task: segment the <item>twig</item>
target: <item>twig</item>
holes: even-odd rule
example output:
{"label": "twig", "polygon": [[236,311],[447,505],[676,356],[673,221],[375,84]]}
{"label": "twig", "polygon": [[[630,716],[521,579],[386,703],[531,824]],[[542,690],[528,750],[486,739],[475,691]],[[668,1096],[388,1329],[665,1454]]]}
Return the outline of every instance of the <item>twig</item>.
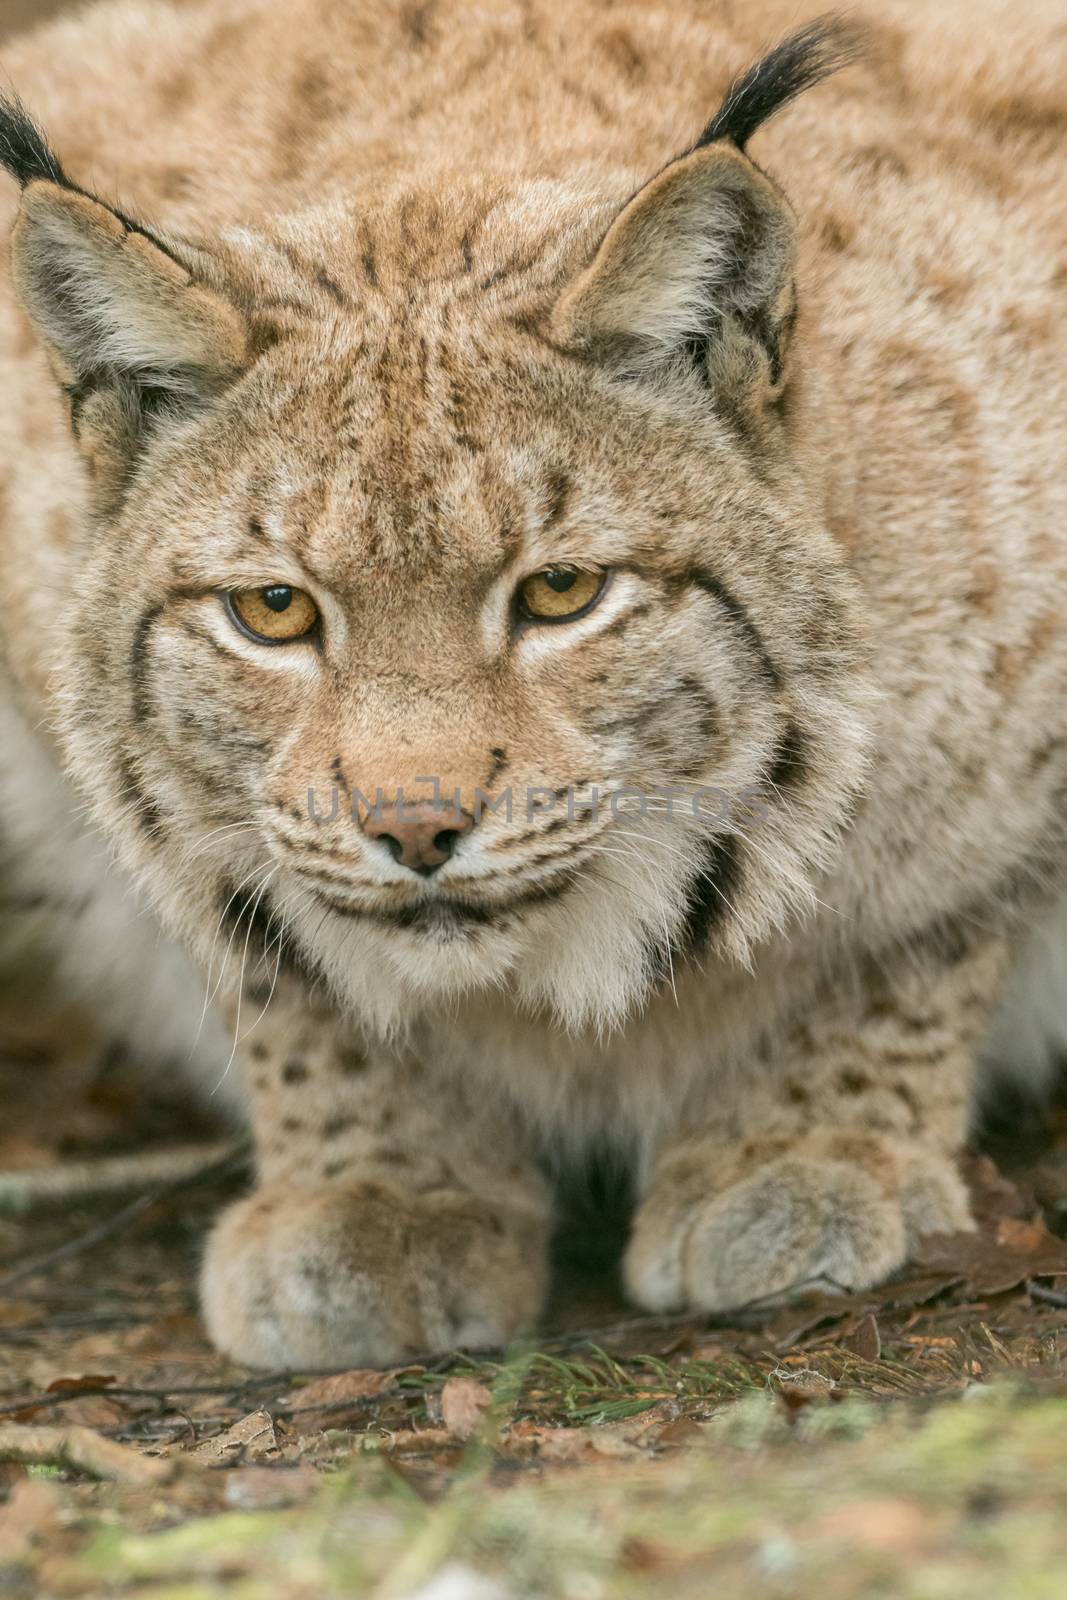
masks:
{"label": "twig", "polygon": [[247,1392],[266,1388],[268,1392],[280,1392],[284,1387],[293,1388],[294,1374],[286,1372],[279,1381],[275,1374],[253,1379],[235,1391],[232,1381],[204,1385],[128,1386],[107,1383],[88,1385],[79,1384],[76,1388],[49,1391],[42,1394],[26,1396],[0,1405],[0,1416],[23,1411],[61,1405],[77,1399],[94,1396],[165,1401],[174,1396],[208,1397],[232,1395],[231,1409],[242,1403]]}
{"label": "twig", "polygon": [[174,1471],[174,1463],[144,1456],[139,1452],[106,1438],[86,1427],[43,1427],[9,1424],[0,1426],[0,1460],[31,1465],[49,1464],[85,1473],[93,1477],[133,1486],[156,1484],[170,1477]]}
{"label": "twig", "polygon": [[1032,1299],[1043,1302],[1058,1308],[1067,1309],[1067,1293],[1062,1292],[1040,1284],[1029,1279],[1026,1283],[1026,1290]]}
{"label": "twig", "polygon": [[199,1181],[218,1175],[246,1160],[247,1146],[228,1144],[219,1155],[218,1147],[211,1147],[213,1154],[194,1169],[186,1170],[149,1194],[141,1196],[102,1223],[51,1251],[18,1265],[0,1279],[0,1291],[4,1291],[28,1278],[34,1277],[58,1263],[89,1250],[120,1231],[156,1202]]}
{"label": "twig", "polygon": [[24,1171],[0,1171],[0,1214],[20,1215],[79,1202],[111,1197],[152,1185],[171,1185],[191,1181],[235,1152],[239,1145],[221,1141],[210,1144],[187,1145],[98,1160],[63,1164],[54,1167]]}

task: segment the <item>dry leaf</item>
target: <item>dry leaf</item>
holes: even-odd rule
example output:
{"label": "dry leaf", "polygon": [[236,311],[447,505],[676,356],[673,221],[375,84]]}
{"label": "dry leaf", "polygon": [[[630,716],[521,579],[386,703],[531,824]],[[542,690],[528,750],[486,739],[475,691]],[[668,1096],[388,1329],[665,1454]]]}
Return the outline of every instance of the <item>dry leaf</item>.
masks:
{"label": "dry leaf", "polygon": [[789,1370],[783,1365],[778,1368],[774,1375],[778,1382],[783,1393],[787,1392],[792,1395],[803,1395],[812,1399],[823,1398],[836,1389],[836,1385],[833,1379],[815,1369],[806,1366],[797,1370]]}
{"label": "dry leaf", "polygon": [[260,1459],[278,1449],[273,1420],[265,1410],[259,1410],[242,1418],[223,1433],[206,1440],[187,1453],[194,1459],[211,1462],[224,1462]]}
{"label": "dry leaf", "polygon": [[55,1408],[53,1414],[67,1426],[74,1424],[104,1431],[122,1426],[129,1418],[129,1410],[112,1399],[102,1396],[87,1395],[74,1398],[71,1402]]}
{"label": "dry leaf", "polygon": [[491,1394],[487,1387],[477,1379],[462,1376],[449,1379],[444,1386],[440,1399],[442,1419],[449,1433],[460,1440],[468,1440],[477,1432],[483,1417],[491,1403]]}
{"label": "dry leaf", "polygon": [[1029,1254],[1043,1248],[1051,1238],[1047,1228],[1040,1222],[1010,1217],[1001,1219],[996,1230],[996,1241],[998,1245]]}
{"label": "dry leaf", "polygon": [[55,1379],[48,1384],[46,1393],[58,1393],[62,1392],[74,1394],[83,1393],[88,1390],[99,1390],[115,1384],[117,1378],[113,1375],[87,1374],[78,1377],[70,1378],[62,1377]]}
{"label": "dry leaf", "polygon": [[842,1340],[843,1346],[865,1362],[878,1362],[881,1354],[881,1339],[877,1321],[873,1314],[868,1313],[860,1322],[850,1335]]}
{"label": "dry leaf", "polygon": [[1025,1216],[1032,1206],[1017,1184],[1003,1174],[989,1156],[971,1154],[964,1157],[960,1164],[962,1175],[967,1183],[970,1196],[972,1213],[980,1229],[997,1223],[1004,1218],[1016,1218]]}
{"label": "dry leaf", "polygon": [[655,1434],[652,1441],[656,1448],[690,1446],[705,1442],[705,1434],[700,1425],[691,1419],[684,1416],[668,1423]]}
{"label": "dry leaf", "polygon": [[402,1368],[390,1370],[357,1369],[316,1379],[286,1397],[286,1404],[292,1425],[302,1434],[342,1427],[365,1417],[367,1410],[366,1402],[379,1396],[394,1386],[399,1373],[419,1369]]}
{"label": "dry leaf", "polygon": [[969,1298],[982,1298],[1015,1289],[1029,1277],[1050,1275],[1067,1271],[1067,1244],[1053,1236],[1041,1222],[1007,1218],[1001,1220],[993,1236],[981,1232],[926,1235],[919,1243],[919,1256],[923,1266],[952,1267],[960,1275]]}

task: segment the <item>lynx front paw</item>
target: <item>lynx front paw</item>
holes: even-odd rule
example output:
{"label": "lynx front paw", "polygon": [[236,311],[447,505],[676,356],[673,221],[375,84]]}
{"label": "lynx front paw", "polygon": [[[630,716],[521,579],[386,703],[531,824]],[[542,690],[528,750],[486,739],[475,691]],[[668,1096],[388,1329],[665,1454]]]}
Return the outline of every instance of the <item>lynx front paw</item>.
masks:
{"label": "lynx front paw", "polygon": [[429,1350],[500,1345],[535,1317],[542,1303],[547,1275],[547,1242],[543,1220],[526,1214],[490,1210],[484,1202],[458,1194],[424,1199],[369,1183],[325,1188],[266,1187],[232,1206],[220,1219],[208,1244],[201,1285],[204,1320],[215,1344],[239,1361],[253,1367],[306,1368],[388,1364]]}
{"label": "lynx front paw", "polygon": [[787,1141],[772,1141],[738,1161],[739,1175],[722,1187],[722,1154],[693,1147],[665,1162],[637,1216],[625,1266],[629,1292],[642,1305],[655,1311],[686,1307],[715,1312],[733,1310],[753,1302],[785,1298],[817,1285],[859,1290],[876,1284],[903,1264],[915,1239],[923,1233],[971,1228],[966,1191],[951,1162],[935,1152],[862,1133],[828,1130],[783,1147]]}

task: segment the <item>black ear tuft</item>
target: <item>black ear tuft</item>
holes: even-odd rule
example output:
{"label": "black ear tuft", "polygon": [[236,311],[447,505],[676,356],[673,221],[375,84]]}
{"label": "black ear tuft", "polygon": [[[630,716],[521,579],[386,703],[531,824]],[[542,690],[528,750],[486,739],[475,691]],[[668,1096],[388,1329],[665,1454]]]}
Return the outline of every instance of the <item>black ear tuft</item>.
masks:
{"label": "black ear tuft", "polygon": [[44,180],[103,205],[119,220],[127,233],[136,233],[145,237],[166,254],[173,255],[172,250],[154,230],[139,222],[125,211],[82,188],[68,176],[42,130],[14,90],[0,95],[0,168],[6,169],[23,188],[34,182]]}
{"label": "black ear tuft", "polygon": [[46,180],[66,187],[70,186],[61,166],[44,135],[18,96],[11,92],[0,96],[0,164],[24,187],[33,181]]}
{"label": "black ear tuft", "polygon": [[697,149],[718,141],[729,141],[742,150],[759,126],[803,92],[858,59],[863,54],[864,42],[860,31],[840,16],[828,15],[814,20],[783,41],[731,85],[720,109],[691,148]]}

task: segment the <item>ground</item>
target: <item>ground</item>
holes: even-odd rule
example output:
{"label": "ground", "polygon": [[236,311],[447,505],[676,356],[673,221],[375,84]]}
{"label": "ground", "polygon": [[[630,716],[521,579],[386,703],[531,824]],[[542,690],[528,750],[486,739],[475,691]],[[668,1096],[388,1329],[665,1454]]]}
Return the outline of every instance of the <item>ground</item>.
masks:
{"label": "ground", "polygon": [[[512,1351],[424,1359],[390,1372],[248,1374],[217,1357],[196,1323],[195,1270],[203,1233],[218,1205],[247,1182],[246,1157],[160,1091],[147,1096],[122,1062],[101,1053],[81,1016],[49,1014],[21,988],[0,1007],[0,1263],[0,1592],[200,1600],[224,1588],[243,1600],[368,1596],[376,1600],[628,1600],[662,1595],[970,1600],[1062,1594],[1067,1571],[1067,1227],[1067,1113],[1009,1106],[982,1153],[965,1158],[981,1226],[977,1234],[929,1239],[920,1259],[884,1289],[852,1297],[817,1296],[760,1318],[636,1318],[621,1302],[611,1264],[562,1243],[553,1311],[534,1341]],[[117,1179],[112,1193],[49,1195],[57,1175],[76,1180],[86,1161]],[[138,1162],[178,1144],[194,1144],[186,1174],[162,1183]]]}

